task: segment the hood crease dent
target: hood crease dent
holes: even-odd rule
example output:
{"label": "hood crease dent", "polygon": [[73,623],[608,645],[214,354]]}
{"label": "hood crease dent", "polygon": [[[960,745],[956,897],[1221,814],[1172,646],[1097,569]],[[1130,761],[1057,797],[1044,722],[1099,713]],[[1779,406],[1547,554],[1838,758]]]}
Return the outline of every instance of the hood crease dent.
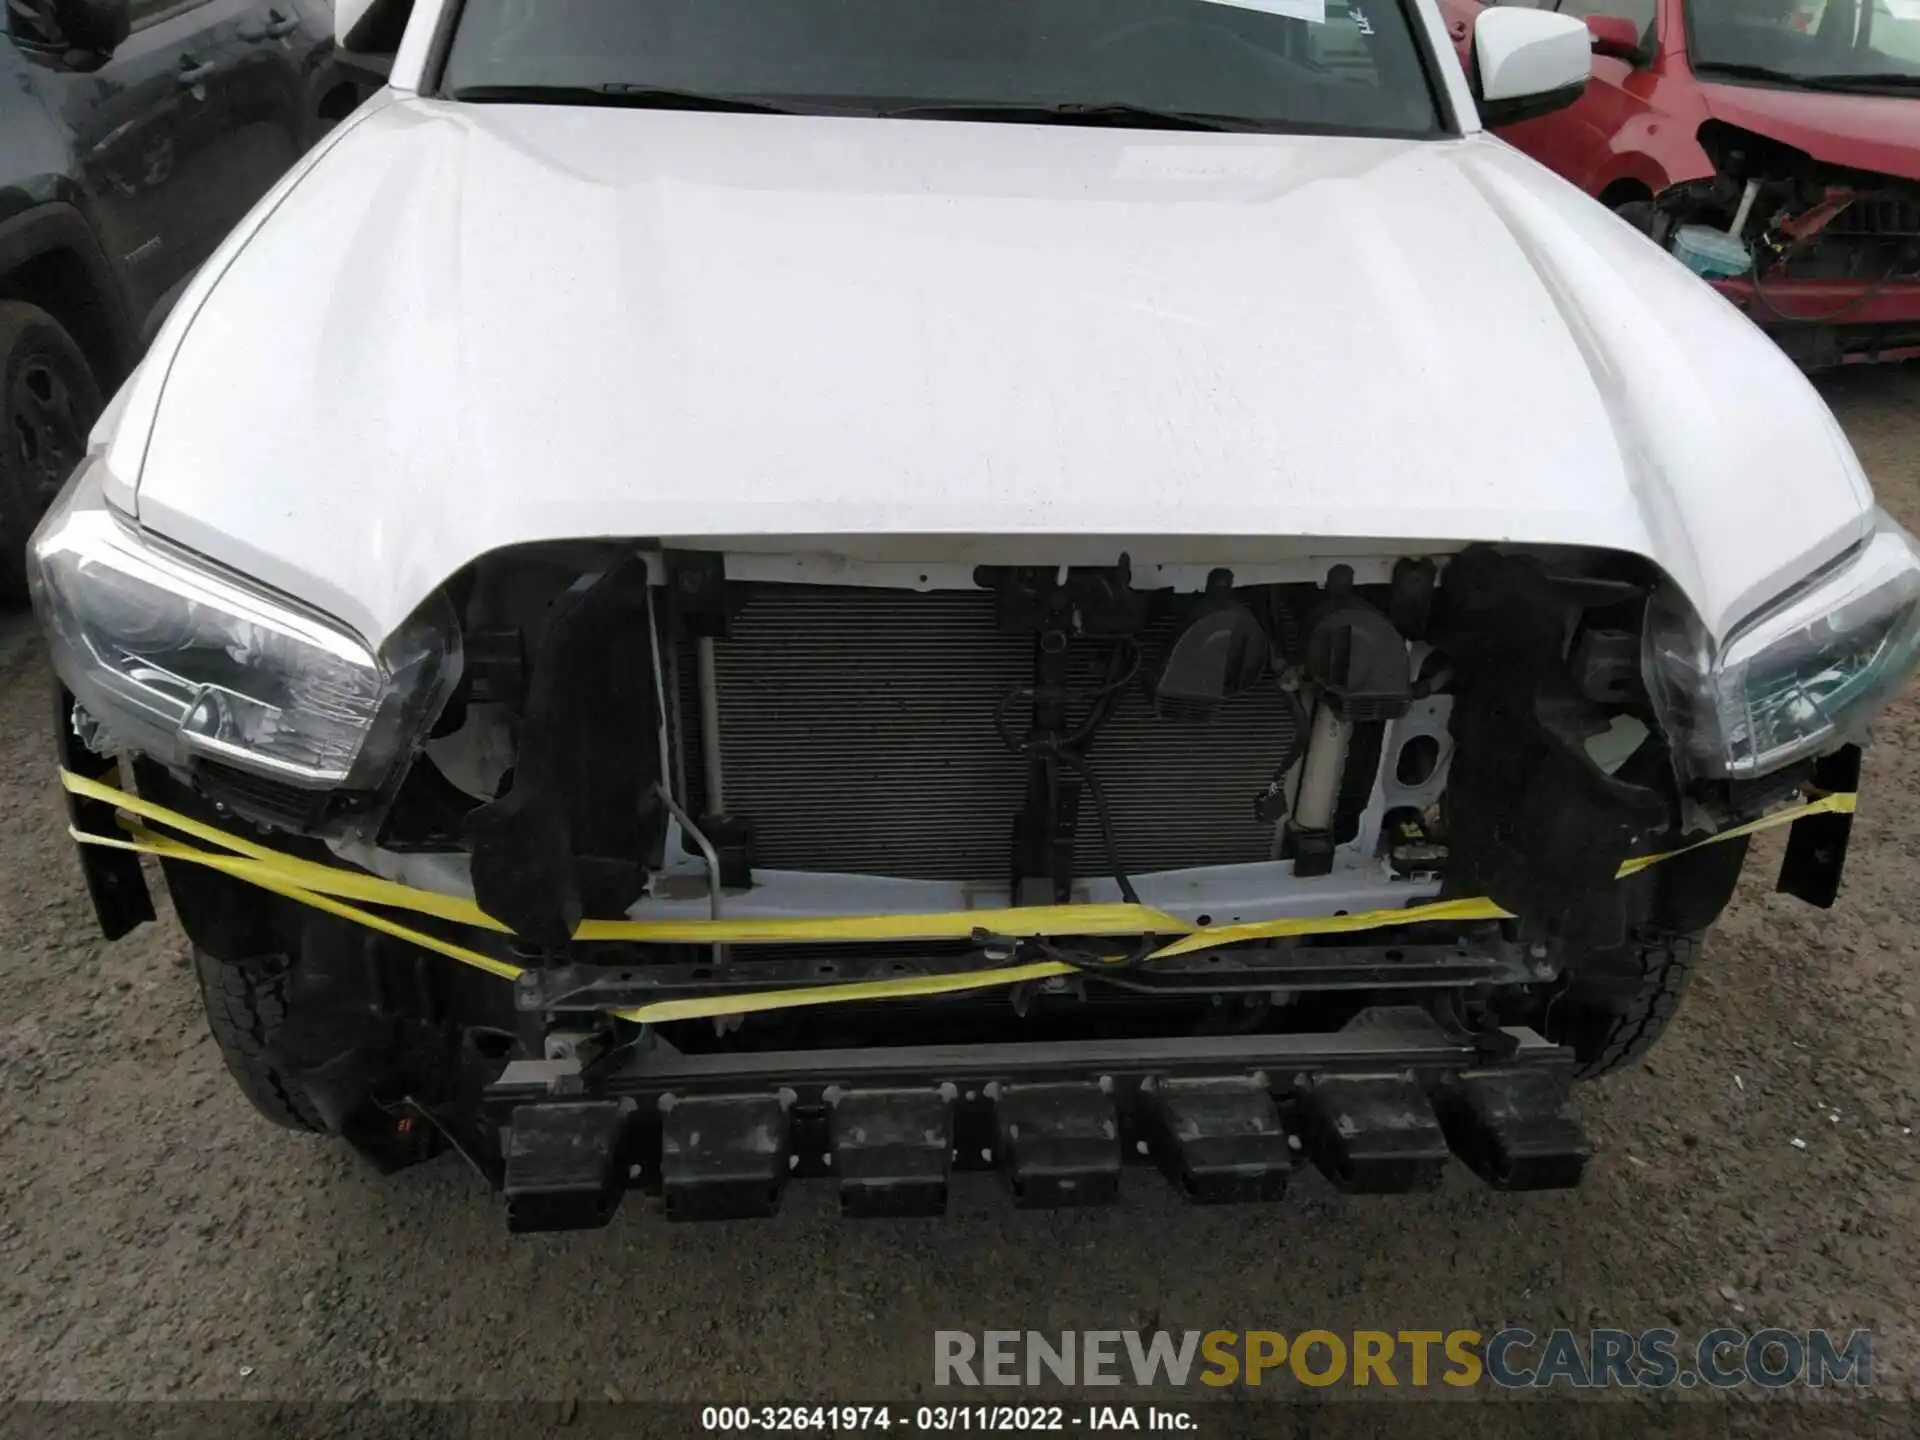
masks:
{"label": "hood crease dent", "polygon": [[367,115],[287,191],[153,358],[166,392],[117,433],[108,459],[148,528],[325,610],[377,643],[465,563],[508,544],[576,538],[644,538],[697,546],[972,562],[1058,540],[1189,564],[1448,551],[1478,540],[1589,546],[1644,556],[1674,578],[1716,635],[1865,532],[1871,501],[1864,477],[1818,394],[1745,318],[1645,238],[1495,138],[1422,141],[395,101]]}

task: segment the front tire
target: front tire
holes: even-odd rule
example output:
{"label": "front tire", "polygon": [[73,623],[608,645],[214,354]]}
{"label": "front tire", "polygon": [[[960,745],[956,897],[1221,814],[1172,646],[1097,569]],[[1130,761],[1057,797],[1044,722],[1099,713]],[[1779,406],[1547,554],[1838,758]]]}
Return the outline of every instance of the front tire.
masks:
{"label": "front tire", "polygon": [[1677,933],[1643,929],[1619,949],[1588,958],[1575,973],[1566,992],[1554,1001],[1546,1020],[1548,1039],[1573,1047],[1577,1059],[1576,1078],[1591,1079],[1633,1066],[1654,1047],[1679,1009],[1705,943],[1707,932]]}
{"label": "front tire", "polygon": [[317,1133],[327,1129],[305,1088],[278,1068],[271,1057],[278,1049],[287,1019],[292,960],[284,955],[256,955],[237,962],[224,961],[196,948],[193,955],[209,1026],[229,1073],[255,1109],[272,1122],[290,1130]]}
{"label": "front tire", "polygon": [[18,599],[25,595],[25,549],[33,529],[85,454],[88,435],[103,406],[98,385],[79,347],[55,318],[37,307],[20,301],[0,301],[0,599]]}

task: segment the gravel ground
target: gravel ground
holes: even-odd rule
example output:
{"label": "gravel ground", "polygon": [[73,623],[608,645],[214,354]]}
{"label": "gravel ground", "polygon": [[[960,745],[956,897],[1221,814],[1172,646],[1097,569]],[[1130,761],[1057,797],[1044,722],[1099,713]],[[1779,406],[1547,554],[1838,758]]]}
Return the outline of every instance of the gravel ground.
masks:
{"label": "gravel ground", "polygon": [[[451,1160],[381,1181],[337,1145],[293,1136],[259,1121],[232,1087],[206,1031],[180,935],[164,924],[110,946],[96,938],[50,779],[45,664],[27,620],[0,615],[0,1225],[0,1399],[441,1397],[910,1400],[928,1386],[935,1328],[1473,1328],[1785,1326],[1875,1330],[1877,1391],[1920,1398],[1914,1256],[1920,1225],[1920,1063],[1913,875],[1920,834],[1920,703],[1910,694],[1879,729],[1841,906],[1825,915],[1769,893],[1780,837],[1765,836],[1675,1029],[1646,1066],[1583,1091],[1598,1153],[1585,1186],[1567,1195],[1503,1198],[1461,1174],[1429,1198],[1348,1199],[1305,1177],[1285,1204],[1250,1211],[1186,1209],[1143,1175],[1112,1211],[1016,1214],[984,1178],[961,1182],[946,1222],[843,1225],[828,1187],[797,1187],[777,1220],[742,1226],[669,1227],[634,1199],[605,1233],[512,1239],[482,1185]],[[1842,376],[1827,391],[1889,508],[1920,529],[1920,370]],[[1863,1433],[1865,1417],[1804,1402],[1765,1406],[1769,1428]],[[1906,1404],[1874,1421],[1910,1433]]]}

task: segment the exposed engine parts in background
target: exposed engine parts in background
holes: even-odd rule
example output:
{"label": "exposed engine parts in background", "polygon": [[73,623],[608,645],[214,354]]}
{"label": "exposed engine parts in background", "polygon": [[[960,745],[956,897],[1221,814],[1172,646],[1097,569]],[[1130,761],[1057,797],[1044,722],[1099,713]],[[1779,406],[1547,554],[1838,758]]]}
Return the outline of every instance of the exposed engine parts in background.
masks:
{"label": "exposed engine parts in background", "polygon": [[1826,164],[1786,145],[1718,121],[1701,126],[1700,140],[1716,167],[1713,176],[1676,185],[1652,199],[1623,206],[1621,212],[1747,311],[1804,366],[1816,369],[1857,359],[1893,359],[1920,354],[1920,325],[1876,324],[1871,335],[1847,330],[1848,324],[1873,318],[1873,306],[1897,287],[1920,284],[1920,183]]}

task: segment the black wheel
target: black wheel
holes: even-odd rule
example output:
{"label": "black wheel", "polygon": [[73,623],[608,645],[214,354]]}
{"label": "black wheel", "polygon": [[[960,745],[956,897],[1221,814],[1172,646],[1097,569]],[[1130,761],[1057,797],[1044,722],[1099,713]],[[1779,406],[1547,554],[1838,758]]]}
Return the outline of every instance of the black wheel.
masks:
{"label": "black wheel", "polygon": [[0,440],[0,598],[19,598],[25,594],[25,548],[32,530],[84,454],[89,432],[103,407],[98,386],[80,349],[56,320],[40,308],[18,301],[0,301]]}
{"label": "black wheel", "polygon": [[287,1017],[292,961],[287,955],[258,955],[239,962],[223,961],[195,948],[195,964],[210,1028],[228,1069],[244,1095],[263,1116],[289,1129],[319,1133],[327,1128],[301,1084],[279,1071],[271,1059]]}
{"label": "black wheel", "polygon": [[1566,992],[1555,1000],[1545,1020],[1548,1038],[1573,1047],[1578,1061],[1577,1077],[1592,1078],[1631,1066],[1652,1049],[1679,1008],[1705,942],[1705,932],[1683,934],[1644,930],[1618,950],[1588,957],[1575,972]]}

